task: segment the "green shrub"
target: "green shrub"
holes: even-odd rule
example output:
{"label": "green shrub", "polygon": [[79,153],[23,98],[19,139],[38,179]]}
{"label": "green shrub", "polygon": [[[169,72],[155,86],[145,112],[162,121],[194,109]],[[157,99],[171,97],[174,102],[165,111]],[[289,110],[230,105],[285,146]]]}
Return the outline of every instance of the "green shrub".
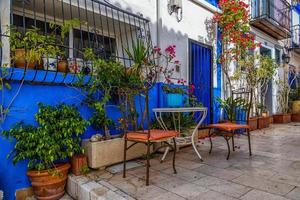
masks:
{"label": "green shrub", "polygon": [[28,167],[30,169],[43,170],[47,169],[48,170],[53,168],[55,163],[66,159],[77,153],[81,153],[83,150],[80,144],[80,136],[85,131],[88,124],[80,115],[80,114],[75,107],[63,104],[53,107],[44,105],[40,103],[38,112],[35,116],[36,121],[38,122],[38,126],[36,127],[20,123],[14,128],[8,131],[4,131],[2,134],[7,137],[12,137],[16,139],[16,143],[14,148],[7,157],[13,157],[13,164],[23,160],[29,160]]}

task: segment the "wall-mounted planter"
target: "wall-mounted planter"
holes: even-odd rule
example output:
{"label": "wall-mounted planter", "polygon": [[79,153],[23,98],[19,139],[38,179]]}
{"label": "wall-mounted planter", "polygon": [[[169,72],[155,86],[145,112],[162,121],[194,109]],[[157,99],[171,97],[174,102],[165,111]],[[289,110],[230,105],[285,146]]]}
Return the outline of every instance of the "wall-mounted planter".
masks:
{"label": "wall-mounted planter", "polygon": [[258,118],[256,117],[251,118],[249,119],[250,131],[253,131],[257,129],[258,125]]}
{"label": "wall-mounted planter", "polygon": [[291,114],[275,114],[277,115],[273,115],[273,123],[290,123],[291,121]]}
{"label": "wall-mounted planter", "polygon": [[184,98],[185,97],[181,94],[175,93],[170,93],[166,95],[167,97],[167,106],[170,107],[179,107],[183,106]]}
{"label": "wall-mounted planter", "polygon": [[[105,167],[118,163],[123,162],[124,144],[124,139],[122,138],[116,138],[114,139],[96,142],[91,142],[88,140],[84,140],[82,145],[85,150],[85,154],[88,158],[88,166],[91,168],[96,169]],[[127,160],[130,160],[138,158],[146,154],[147,150],[145,145],[141,143],[137,144],[131,148],[127,151]],[[132,142],[128,142],[128,146],[132,144]]]}
{"label": "wall-mounted planter", "polygon": [[268,117],[259,117],[258,120],[258,129],[261,129],[269,127],[270,122],[270,118]]}

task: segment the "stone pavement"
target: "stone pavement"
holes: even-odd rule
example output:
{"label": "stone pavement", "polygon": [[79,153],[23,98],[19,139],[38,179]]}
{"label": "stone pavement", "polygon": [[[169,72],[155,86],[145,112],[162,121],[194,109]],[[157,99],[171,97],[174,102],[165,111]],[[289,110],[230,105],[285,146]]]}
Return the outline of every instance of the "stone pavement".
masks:
{"label": "stone pavement", "polygon": [[[292,200],[300,200],[300,124],[292,123],[287,125],[274,125],[270,128],[252,132],[252,140],[253,156],[249,158],[248,151],[247,139],[244,135],[235,139],[237,147],[235,152],[231,154],[230,160],[226,160],[227,149],[224,138],[214,138],[214,147],[211,155],[208,154],[209,148],[209,144],[208,140],[201,141],[199,147],[201,155],[203,156],[204,162],[200,162],[195,153],[191,147],[181,149],[177,155],[177,174],[173,174],[171,160],[171,152],[164,163],[159,163],[160,154],[151,160],[150,181],[150,186],[145,186],[145,167],[140,167],[127,171],[127,178],[123,179],[121,174],[113,175],[105,171],[94,171],[87,175],[78,177],[70,176],[68,182],[68,193],[75,198],[81,200],[98,200],[102,199],[117,200],[133,199],[170,200],[181,200],[185,199],[206,200]],[[65,196],[65,200],[70,199]]]}

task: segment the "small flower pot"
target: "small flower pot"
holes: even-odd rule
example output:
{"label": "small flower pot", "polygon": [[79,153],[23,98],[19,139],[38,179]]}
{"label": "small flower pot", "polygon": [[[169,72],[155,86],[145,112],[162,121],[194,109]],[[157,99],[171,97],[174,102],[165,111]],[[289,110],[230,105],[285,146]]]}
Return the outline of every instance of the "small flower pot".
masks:
{"label": "small flower pot", "polygon": [[76,58],[69,58],[68,61],[68,67],[70,72],[73,73],[80,73],[82,70],[84,66],[84,64],[83,59],[78,58],[74,59]]}
{"label": "small flower pot", "polygon": [[60,164],[55,166],[55,169],[58,173],[58,175],[54,175],[47,170],[40,171],[32,170],[28,171],[27,174],[31,182],[31,184],[33,188],[34,193],[37,199],[46,200],[57,200],[61,198],[64,195],[66,182],[67,181],[68,171],[70,167],[70,163],[66,163],[64,164]]}
{"label": "small flower pot", "polygon": [[26,63],[26,53],[25,49],[16,49],[14,52],[14,63],[13,63],[15,67],[19,68],[23,68],[27,67],[27,69],[40,69],[42,64],[43,63],[41,59],[36,61]]}
{"label": "small flower pot", "polygon": [[167,106],[170,107],[174,107],[172,108],[178,107],[182,107],[183,105],[184,100],[184,96],[182,94],[174,93],[169,93],[171,94],[167,94]]}
{"label": "small flower pot", "polygon": [[81,154],[77,155],[76,155],[71,158],[71,172],[75,175],[77,176],[82,175],[82,171],[81,170],[85,167],[87,167],[87,157],[85,155]]}
{"label": "small flower pot", "polygon": [[290,123],[291,121],[291,114],[275,114],[277,115],[273,115],[273,123],[281,123],[279,124],[286,123]]}
{"label": "small flower pot", "polygon": [[270,123],[270,121],[269,116],[261,116],[263,117],[259,117],[258,120],[258,129],[268,128]]}
{"label": "small flower pot", "polygon": [[249,119],[250,131],[252,131],[257,130],[258,126],[258,118],[256,117],[251,118]]}
{"label": "small flower pot", "polygon": [[67,73],[68,71],[68,64],[67,60],[61,59],[63,60],[59,60],[58,65],[58,71],[60,72]]}
{"label": "small flower pot", "polygon": [[44,65],[43,64],[44,70],[52,71],[56,71],[57,69],[57,58],[43,56],[45,57],[42,58]]}

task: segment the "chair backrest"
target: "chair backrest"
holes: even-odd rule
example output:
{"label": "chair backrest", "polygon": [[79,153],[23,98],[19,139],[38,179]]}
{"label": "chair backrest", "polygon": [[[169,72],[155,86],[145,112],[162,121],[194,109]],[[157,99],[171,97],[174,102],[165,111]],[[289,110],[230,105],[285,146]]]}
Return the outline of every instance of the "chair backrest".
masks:
{"label": "chair backrest", "polygon": [[233,91],[232,92],[232,105],[231,103],[232,116],[230,120],[230,121],[234,121],[238,123],[249,124],[250,112],[251,112],[252,104],[252,89],[248,90],[247,90],[243,88]]}

